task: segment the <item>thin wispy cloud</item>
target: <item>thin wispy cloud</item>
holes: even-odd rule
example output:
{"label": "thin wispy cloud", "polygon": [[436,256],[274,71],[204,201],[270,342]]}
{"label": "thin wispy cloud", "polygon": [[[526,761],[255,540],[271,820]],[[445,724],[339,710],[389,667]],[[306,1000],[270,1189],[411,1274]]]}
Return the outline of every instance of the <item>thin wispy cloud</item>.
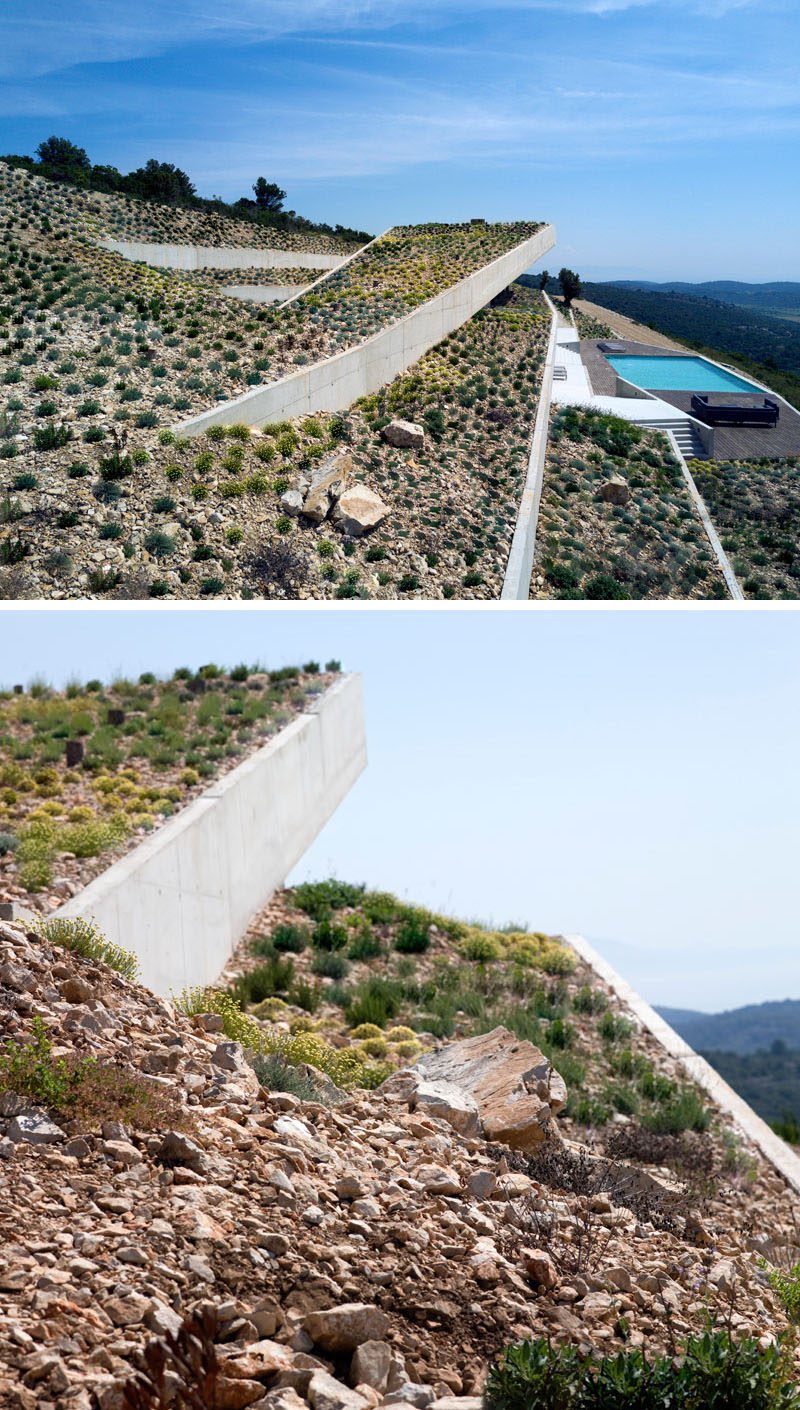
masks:
{"label": "thin wispy cloud", "polygon": [[[234,7],[212,0],[124,0],[19,0],[0,26],[0,126],[0,151],[30,151],[52,130],[81,142],[95,159],[130,169],[153,155],[186,168],[202,194],[241,195],[261,172],[289,189],[289,202],[310,215],[378,229],[398,218],[462,218],[483,191],[488,213],[577,218],[587,231],[595,218],[606,248],[592,249],[591,264],[618,264],[636,240],[630,221],[651,220],[648,248],[676,249],[675,230],[685,228],[673,193],[683,191],[694,221],[706,204],[709,259],[716,259],[721,229],[729,251],[765,249],[782,277],[792,277],[778,251],[796,247],[789,232],[800,223],[797,194],[788,180],[800,131],[800,18],[794,0],[238,0]],[[759,184],[746,193],[739,176],[743,152]],[[575,248],[574,226],[564,244]]]}

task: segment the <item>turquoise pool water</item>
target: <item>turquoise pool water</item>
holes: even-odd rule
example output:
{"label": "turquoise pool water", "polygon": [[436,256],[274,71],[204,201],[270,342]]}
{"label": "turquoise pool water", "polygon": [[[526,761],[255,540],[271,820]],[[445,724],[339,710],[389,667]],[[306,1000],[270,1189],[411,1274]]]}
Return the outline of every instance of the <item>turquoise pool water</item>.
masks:
{"label": "turquoise pool water", "polygon": [[678,357],[666,355],[609,355],[607,359],[621,377],[646,390],[678,390],[699,392],[758,391],[752,384],[715,366],[702,357]]}

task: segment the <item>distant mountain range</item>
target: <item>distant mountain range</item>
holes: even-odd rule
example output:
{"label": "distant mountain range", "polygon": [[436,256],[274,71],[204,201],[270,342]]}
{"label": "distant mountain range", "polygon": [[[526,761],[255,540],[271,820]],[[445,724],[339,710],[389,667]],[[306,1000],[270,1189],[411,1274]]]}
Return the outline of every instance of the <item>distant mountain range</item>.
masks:
{"label": "distant mountain range", "polygon": [[695,1051],[713,1049],[745,1054],[770,1049],[777,1040],[788,1048],[800,1051],[800,1000],[787,999],[742,1007],[716,1014],[660,1006],[655,1010],[676,1030]]}
{"label": "distant mountain range", "polygon": [[660,1007],[656,1010],[765,1120],[772,1122],[789,1116],[800,1117],[800,1000],[785,1000],[747,1006],[717,1014],[707,1014],[690,1010]]}
{"label": "distant mountain range", "polygon": [[752,283],[720,280],[697,283],[675,281],[659,283],[642,280],[610,280],[596,286],[612,285],[619,288],[649,290],[667,293],[687,294],[695,297],[706,298],[778,315],[800,317],[800,282],[780,281],[769,283]]}

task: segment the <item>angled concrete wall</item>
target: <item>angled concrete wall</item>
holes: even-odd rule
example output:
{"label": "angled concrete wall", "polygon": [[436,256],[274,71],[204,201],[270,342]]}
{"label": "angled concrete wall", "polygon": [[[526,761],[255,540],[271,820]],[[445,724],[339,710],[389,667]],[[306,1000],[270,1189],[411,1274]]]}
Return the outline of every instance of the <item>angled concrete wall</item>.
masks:
{"label": "angled concrete wall", "polygon": [[206,790],[201,796],[70,900],[55,914],[95,918],[103,933],[140,957],[142,982],[161,994],[215,981],[247,926],[305,852],[365,767],[366,758],[361,677],[351,674],[335,684],[275,738]]}
{"label": "angled concrete wall", "polygon": [[423,304],[409,314],[353,348],[220,405],[172,427],[181,435],[195,436],[213,424],[262,424],[321,411],[347,410],[358,398],[376,391],[420,359],[431,348],[475,314],[547,252],[555,244],[555,230],[546,224],[531,238]]}
{"label": "angled concrete wall", "polygon": [[756,1144],[769,1162],[780,1172],[795,1191],[800,1192],[800,1157],[753,1110],[720,1076],[707,1061],[694,1052],[680,1035],[657,1014],[581,935],[568,935],[563,937],[589,966],[605,981],[639,1021],[658,1041],[667,1052],[681,1063],[687,1073],[746,1136]]}
{"label": "angled concrete wall", "polygon": [[338,268],[349,257],[328,253],[256,248],[216,247],[124,241],[106,238],[97,242],[104,248],[120,254],[128,260],[142,262],[156,268],[191,270],[206,268],[228,269],[247,268],[300,268],[314,270],[332,270]]}

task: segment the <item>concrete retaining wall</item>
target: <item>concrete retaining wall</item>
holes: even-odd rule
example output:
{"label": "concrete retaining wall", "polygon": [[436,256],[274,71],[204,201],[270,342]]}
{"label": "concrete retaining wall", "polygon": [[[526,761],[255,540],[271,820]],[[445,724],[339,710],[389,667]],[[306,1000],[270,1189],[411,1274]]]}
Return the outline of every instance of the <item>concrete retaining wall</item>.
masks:
{"label": "concrete retaining wall", "polygon": [[196,436],[213,424],[262,424],[317,412],[346,410],[360,397],[376,391],[420,359],[430,349],[467,320],[546,253],[555,244],[555,228],[545,224],[534,236],[480,269],[357,346],[265,386],[257,388],[172,427],[180,435]]}
{"label": "concrete retaining wall", "polygon": [[366,765],[361,677],[351,674],[335,684],[275,738],[206,790],[202,795],[58,910],[57,915],[94,918],[107,937],[139,955],[142,981],[160,994],[215,981],[250,921],[301,858]]}
{"label": "concrete retaining wall", "polygon": [[248,302],[259,303],[283,303],[304,291],[307,286],[300,288],[296,285],[230,285],[221,287],[222,294]]}
{"label": "concrete retaining wall", "polygon": [[719,564],[732,599],[737,600],[744,600],[744,594],[721,542],[673,431],[665,430],[666,435],[673,453],[679,463],[691,497],[704,528],[712,550]]}
{"label": "concrete retaining wall", "polygon": [[800,1193],[800,1158],[752,1109],[719,1075],[706,1061],[692,1050],[689,1046],[631,987],[581,935],[566,935],[565,939],[588,965],[605,981],[639,1021],[658,1041],[665,1050],[679,1061],[687,1073],[707,1094],[745,1136],[754,1142],[769,1162],[783,1175],[794,1190]]}
{"label": "concrete retaining wall", "polygon": [[529,600],[530,588],[535,549],[536,534],[544,474],[548,436],[558,320],[558,315],[551,304],[551,330],[542,379],[527,472],[501,594],[501,600]]}
{"label": "concrete retaining wall", "polygon": [[157,268],[188,270],[207,268],[227,269],[248,268],[300,268],[314,270],[330,270],[338,268],[349,257],[330,253],[254,248],[215,247],[123,241],[106,238],[97,242],[104,248],[120,254],[128,260],[142,262]]}

